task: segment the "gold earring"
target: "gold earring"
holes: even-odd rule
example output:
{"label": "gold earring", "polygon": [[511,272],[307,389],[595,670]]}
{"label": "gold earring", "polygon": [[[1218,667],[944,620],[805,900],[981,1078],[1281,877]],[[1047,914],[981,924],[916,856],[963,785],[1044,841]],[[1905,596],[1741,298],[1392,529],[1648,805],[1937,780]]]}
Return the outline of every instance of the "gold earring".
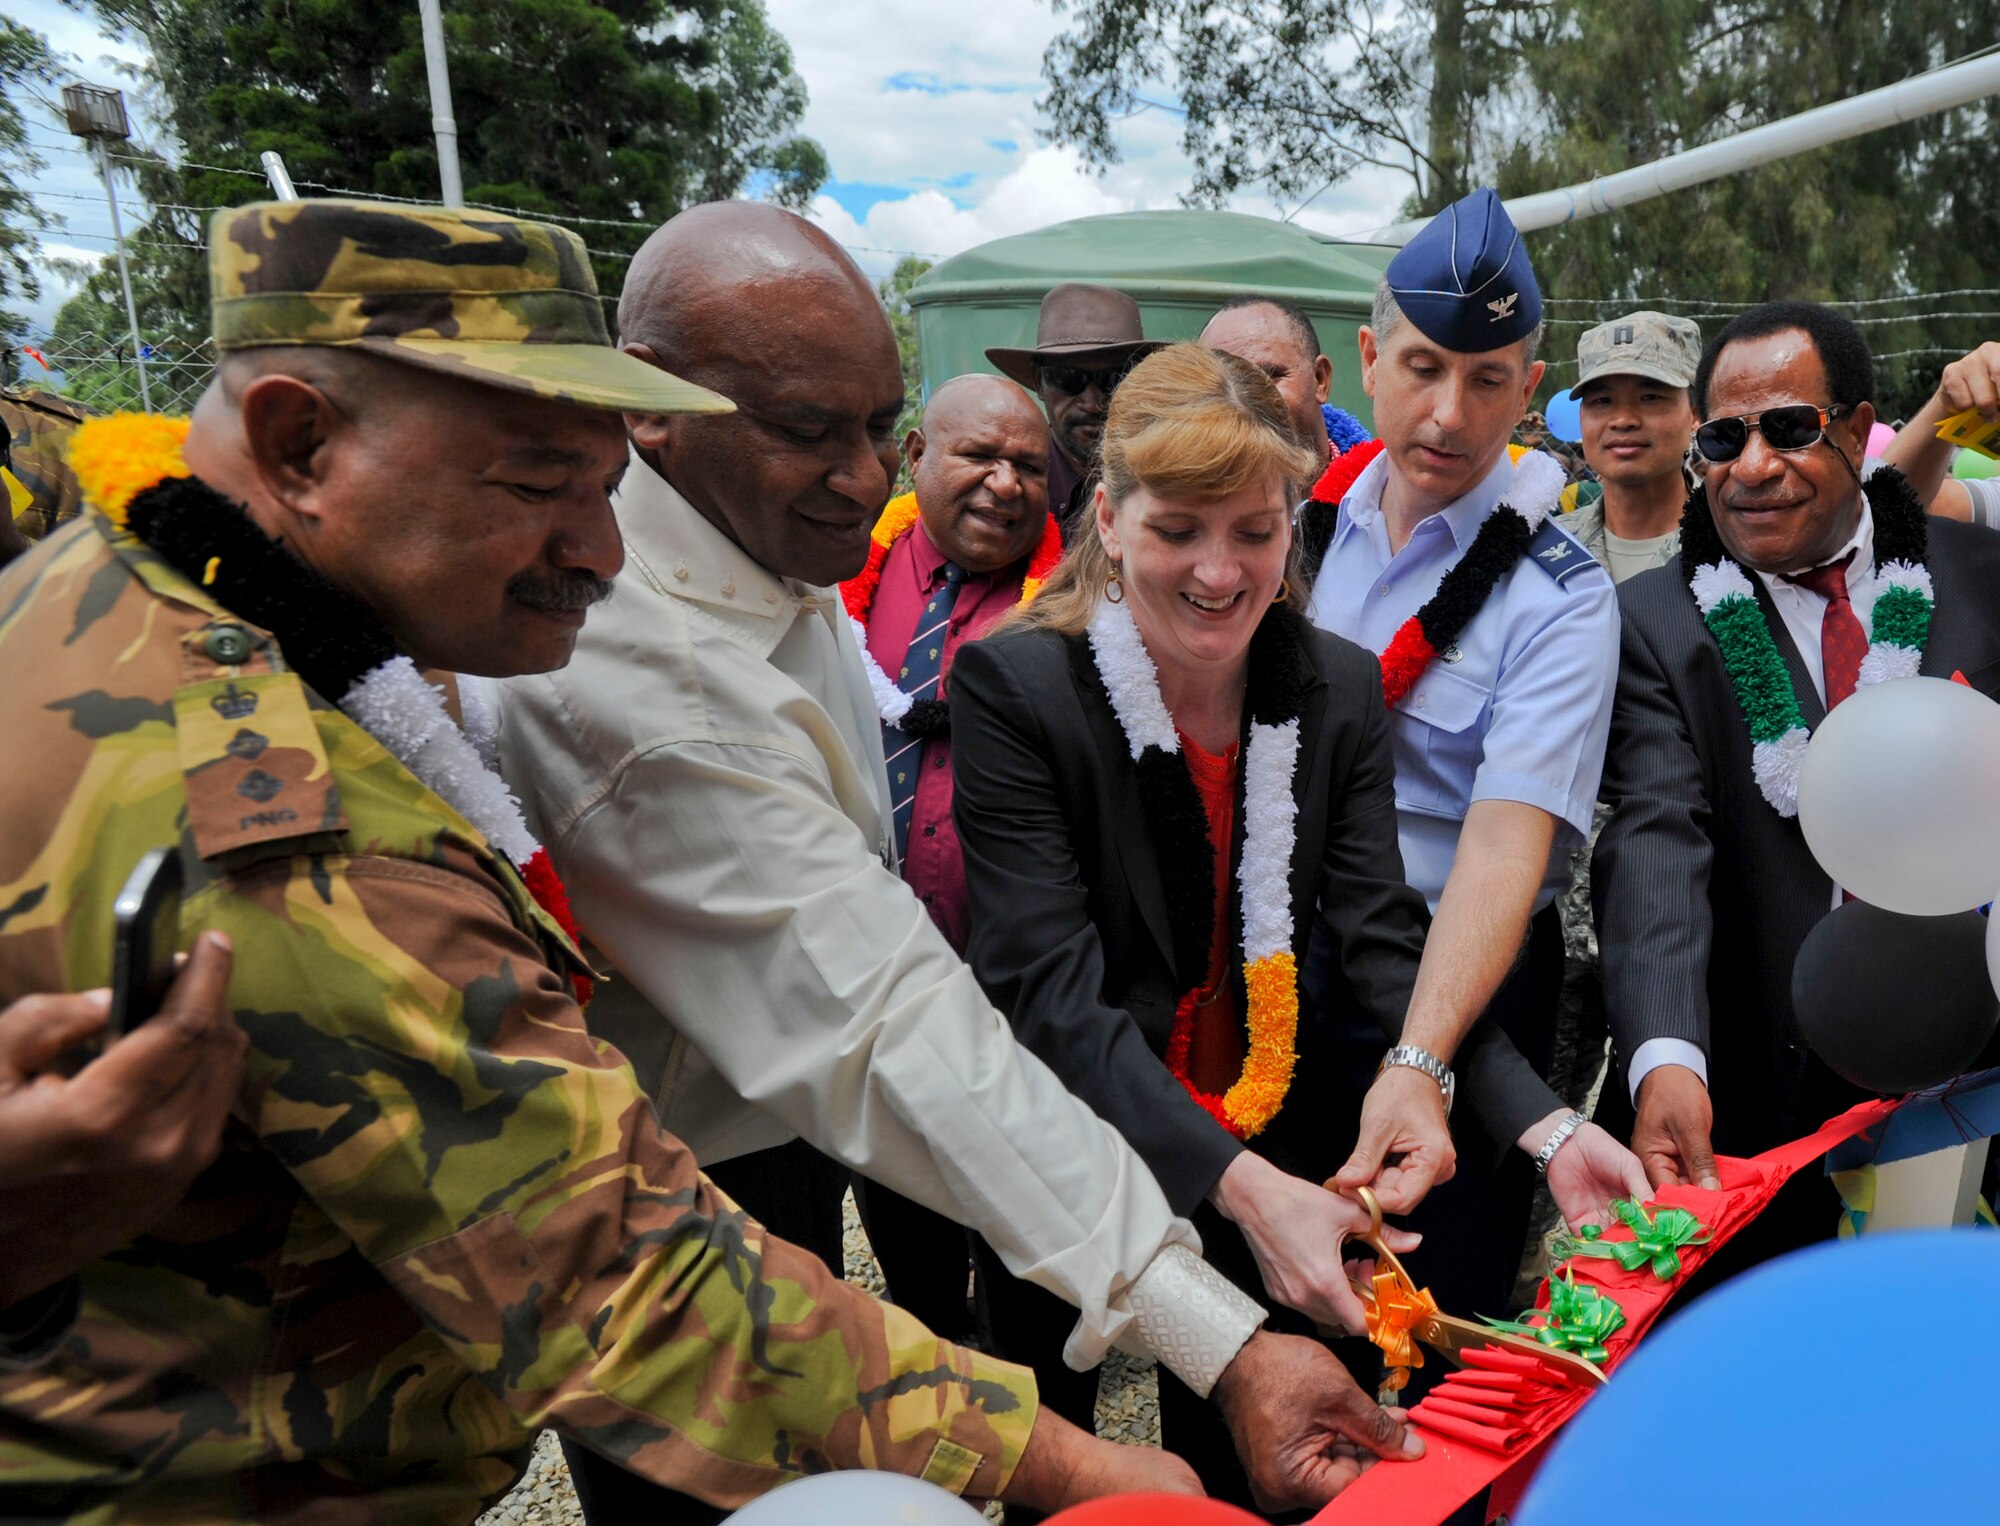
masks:
{"label": "gold earring", "polygon": [[1104,594],[1106,601],[1113,604],[1121,604],[1124,600],[1121,571],[1117,563],[1113,563],[1109,575]]}
{"label": "gold earring", "polygon": [[1273,606],[1286,603],[1289,597],[1290,586],[1288,581],[1281,581],[1279,591],[1270,601]]}

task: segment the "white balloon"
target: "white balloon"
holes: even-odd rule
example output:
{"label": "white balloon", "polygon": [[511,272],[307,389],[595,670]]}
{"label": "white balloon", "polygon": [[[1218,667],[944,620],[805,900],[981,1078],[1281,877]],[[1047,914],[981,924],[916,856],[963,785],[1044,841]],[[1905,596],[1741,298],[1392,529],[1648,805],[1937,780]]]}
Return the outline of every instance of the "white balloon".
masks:
{"label": "white balloon", "polygon": [[1941,915],[1967,910],[1992,899],[2000,882],[2000,706],[1965,685],[1919,676],[1862,687],[1825,718],[1806,750],[1798,787],[1799,818],[1807,845],[1836,883],[1860,899],[1890,911],[1916,915]]}
{"label": "white balloon", "polygon": [[905,1475],[866,1471],[844,1471],[814,1475],[782,1486],[761,1497],[725,1519],[724,1526],[983,1526],[984,1517],[961,1499],[940,1488]]}
{"label": "white balloon", "polygon": [[1995,988],[1996,995],[2000,995],[2000,908],[1996,908],[1989,916],[1985,944],[1985,952],[1989,976]]}

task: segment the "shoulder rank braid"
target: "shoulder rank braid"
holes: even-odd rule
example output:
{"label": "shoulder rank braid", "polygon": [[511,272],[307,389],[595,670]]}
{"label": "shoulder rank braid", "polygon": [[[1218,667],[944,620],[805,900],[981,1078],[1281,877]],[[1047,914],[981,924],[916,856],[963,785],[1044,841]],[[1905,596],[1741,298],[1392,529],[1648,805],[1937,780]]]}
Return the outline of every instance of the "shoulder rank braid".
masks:
{"label": "shoulder rank braid", "polygon": [[[1782,817],[1796,817],[1799,775],[1810,736],[1796,690],[1747,571],[1729,555],[1714,524],[1704,489],[1698,486],[1688,496],[1681,522],[1680,569],[1717,645],[1753,743],[1753,773],[1761,794]],[[1857,681],[1863,686],[1917,674],[1930,628],[1935,593],[1927,565],[1928,519],[1906,478],[1893,468],[1881,467],[1861,484],[1874,520],[1874,558],[1881,587],[1870,616],[1869,644]]]}
{"label": "shoulder rank braid", "polygon": [[1094,668],[1131,753],[1142,810],[1161,862],[1180,998],[1163,1060],[1190,1096],[1235,1137],[1248,1140],[1266,1128],[1285,1103],[1296,1062],[1298,1003],[1290,886],[1296,811],[1294,780],[1300,743],[1300,706],[1309,671],[1303,648],[1303,616],[1282,607],[1269,608],[1251,641],[1242,786],[1244,830],[1236,881],[1241,912],[1241,953],[1247,1050],[1241,1074],[1225,1095],[1199,1091],[1188,1071],[1196,998],[1205,980],[1214,930],[1214,851],[1208,837],[1206,813],[1159,690],[1156,671],[1127,606],[1101,601],[1086,636]]}
{"label": "shoulder rank braid", "polygon": [[[314,690],[334,701],[514,864],[531,894],[574,944],[581,932],[546,852],[529,832],[520,805],[450,717],[439,690],[430,685],[370,612],[264,533],[242,508],[190,474],[181,453],[187,421],[123,413],[87,422],[77,429],[70,456],[89,501],[235,614],[272,632],[287,661]],[[578,1004],[587,1003],[592,989],[588,975],[571,974]]]}
{"label": "shoulder rank braid", "polygon": [[[915,699],[890,680],[868,648],[867,621],[891,551],[918,523],[919,511],[914,491],[891,499],[871,531],[869,552],[862,571],[840,585],[841,597],[852,626],[880,719],[915,740],[927,740],[949,734],[949,701],[944,697]],[[1030,604],[1064,552],[1059,524],[1052,513],[1047,516],[1041,540],[1029,558],[1019,603]]]}

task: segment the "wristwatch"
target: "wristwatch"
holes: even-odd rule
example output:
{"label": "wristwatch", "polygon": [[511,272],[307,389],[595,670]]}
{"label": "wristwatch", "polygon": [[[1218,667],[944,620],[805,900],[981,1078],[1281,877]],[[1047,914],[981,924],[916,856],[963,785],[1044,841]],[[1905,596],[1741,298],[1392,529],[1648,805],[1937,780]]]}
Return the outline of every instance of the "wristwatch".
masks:
{"label": "wristwatch", "polygon": [[1403,1066],[1415,1069],[1428,1076],[1439,1086],[1443,1097],[1445,1116],[1449,1117],[1455,1096],[1455,1076],[1449,1066],[1425,1049],[1412,1045],[1397,1045],[1387,1052],[1378,1066],[1377,1077],[1390,1067]]}

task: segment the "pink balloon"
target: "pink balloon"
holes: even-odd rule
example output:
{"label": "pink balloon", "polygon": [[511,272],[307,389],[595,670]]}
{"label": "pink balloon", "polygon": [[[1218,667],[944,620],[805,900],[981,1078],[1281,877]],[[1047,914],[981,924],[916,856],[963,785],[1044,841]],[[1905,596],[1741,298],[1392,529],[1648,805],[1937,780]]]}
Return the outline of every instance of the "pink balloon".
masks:
{"label": "pink balloon", "polygon": [[1872,425],[1866,448],[1866,455],[1873,457],[1882,455],[1895,436],[1895,431],[1879,420]]}

